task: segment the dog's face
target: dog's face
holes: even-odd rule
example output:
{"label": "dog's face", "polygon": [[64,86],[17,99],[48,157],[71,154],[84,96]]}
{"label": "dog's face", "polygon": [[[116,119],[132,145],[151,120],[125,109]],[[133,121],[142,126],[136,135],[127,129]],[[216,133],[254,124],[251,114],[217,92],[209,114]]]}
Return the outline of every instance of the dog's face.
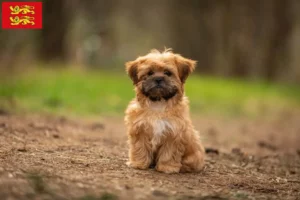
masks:
{"label": "dog's face", "polygon": [[146,98],[148,98],[152,101],[168,100],[176,96],[181,98],[183,94],[183,85],[189,74],[194,70],[196,61],[191,60],[183,57],[178,54],[175,54],[167,50],[167,51],[161,53],[157,50],[153,50],[153,51],[145,56],[139,57],[135,61],[131,61],[126,63],[126,68],[127,72],[133,81],[137,94]]}

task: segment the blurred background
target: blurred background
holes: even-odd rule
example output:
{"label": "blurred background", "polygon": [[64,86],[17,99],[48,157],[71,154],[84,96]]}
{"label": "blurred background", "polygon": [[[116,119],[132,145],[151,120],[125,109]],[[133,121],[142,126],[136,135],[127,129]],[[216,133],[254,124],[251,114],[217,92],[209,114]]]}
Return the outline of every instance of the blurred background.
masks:
{"label": "blurred background", "polygon": [[197,0],[148,0],[44,0],[43,5],[43,30],[0,30],[0,65],[2,77],[0,106],[3,110],[15,108],[23,110],[66,110],[77,113],[88,111],[96,113],[119,113],[125,109],[127,102],[134,96],[130,79],[126,77],[124,70],[124,62],[135,59],[137,56],[147,54],[151,48],[162,49],[168,47],[184,56],[198,61],[198,66],[195,74],[187,84],[187,93],[191,97],[193,109],[201,111],[208,110],[218,111],[225,109],[229,113],[268,112],[275,107],[285,108],[298,106],[300,101],[299,87],[300,79],[300,0]]}

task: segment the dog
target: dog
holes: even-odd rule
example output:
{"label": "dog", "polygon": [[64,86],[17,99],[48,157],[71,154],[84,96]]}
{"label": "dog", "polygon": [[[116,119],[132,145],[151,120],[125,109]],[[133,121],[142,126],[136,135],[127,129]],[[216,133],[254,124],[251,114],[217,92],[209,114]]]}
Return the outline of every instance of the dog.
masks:
{"label": "dog", "polygon": [[199,136],[192,124],[189,114],[189,101],[184,92],[184,84],[188,76],[196,68],[196,61],[184,57],[179,54],[174,54],[170,48],[162,52],[154,49],[149,54],[139,57],[135,60],[126,63],[126,70],[134,85],[136,96],[129,104],[125,112],[125,123],[128,129],[129,159],[128,166],[138,169],[146,169],[153,165],[157,171],[167,173],[192,172],[198,172],[202,170],[204,165],[204,149],[200,141]]}

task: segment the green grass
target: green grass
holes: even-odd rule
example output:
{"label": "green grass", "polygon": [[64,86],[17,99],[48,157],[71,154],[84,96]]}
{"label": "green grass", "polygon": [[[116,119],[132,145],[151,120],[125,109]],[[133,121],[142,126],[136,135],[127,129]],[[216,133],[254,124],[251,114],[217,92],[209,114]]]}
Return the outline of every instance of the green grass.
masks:
{"label": "green grass", "polygon": [[[58,114],[87,115],[116,115],[123,114],[127,104],[134,96],[133,86],[131,81],[125,73],[97,71],[76,71],[67,69],[54,71],[48,70],[36,70],[6,78],[0,82],[0,108],[16,112],[48,112]],[[215,113],[235,115],[258,115],[270,112],[274,110],[289,109],[299,108],[300,102],[300,88],[296,86],[280,85],[270,84],[262,82],[254,82],[229,79],[222,79],[193,75],[188,80],[186,84],[186,93],[190,100],[192,113],[196,114],[203,113]]]}

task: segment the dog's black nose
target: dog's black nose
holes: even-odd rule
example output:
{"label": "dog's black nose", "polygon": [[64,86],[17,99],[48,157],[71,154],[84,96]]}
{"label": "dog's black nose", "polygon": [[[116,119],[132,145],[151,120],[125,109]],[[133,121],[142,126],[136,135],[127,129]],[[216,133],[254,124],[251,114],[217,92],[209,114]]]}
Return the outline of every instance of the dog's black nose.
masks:
{"label": "dog's black nose", "polygon": [[157,77],[154,79],[157,84],[159,84],[165,79],[162,77]]}

